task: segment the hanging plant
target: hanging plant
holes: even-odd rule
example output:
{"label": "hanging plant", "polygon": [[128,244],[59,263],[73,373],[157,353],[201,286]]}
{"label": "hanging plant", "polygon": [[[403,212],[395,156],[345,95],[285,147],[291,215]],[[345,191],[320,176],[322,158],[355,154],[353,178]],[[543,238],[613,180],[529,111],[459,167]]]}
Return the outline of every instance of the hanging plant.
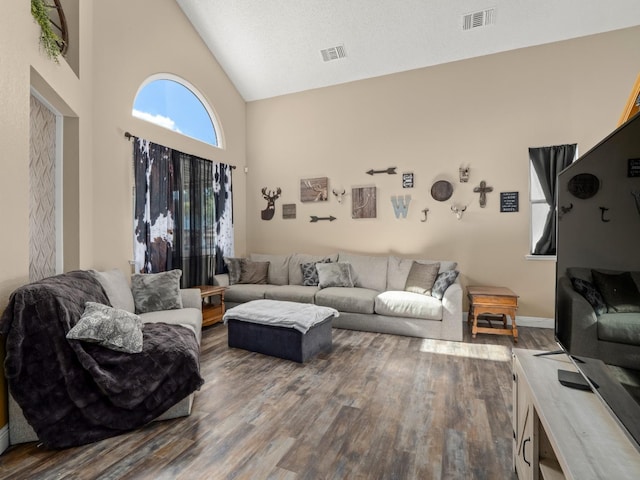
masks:
{"label": "hanging plant", "polygon": [[56,63],[60,63],[58,57],[62,54],[61,49],[62,39],[54,32],[48,13],[49,5],[48,7],[44,0],[31,0],[31,13],[33,17],[39,25],[41,29],[40,41],[41,45],[48,57],[55,61]]}

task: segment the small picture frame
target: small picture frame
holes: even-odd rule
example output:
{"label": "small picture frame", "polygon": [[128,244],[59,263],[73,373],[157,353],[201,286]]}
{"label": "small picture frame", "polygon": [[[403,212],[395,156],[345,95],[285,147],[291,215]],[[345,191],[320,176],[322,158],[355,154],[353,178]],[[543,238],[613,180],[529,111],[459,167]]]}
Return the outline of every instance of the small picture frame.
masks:
{"label": "small picture frame", "polygon": [[500,213],[519,212],[519,192],[500,192]]}
{"label": "small picture frame", "polygon": [[413,188],[414,186],[414,175],[412,172],[402,173],[402,187],[405,188]]}
{"label": "small picture frame", "polygon": [[296,205],[297,204],[294,203],[290,204],[283,204],[282,207],[282,218],[285,219],[295,219],[296,217]]}

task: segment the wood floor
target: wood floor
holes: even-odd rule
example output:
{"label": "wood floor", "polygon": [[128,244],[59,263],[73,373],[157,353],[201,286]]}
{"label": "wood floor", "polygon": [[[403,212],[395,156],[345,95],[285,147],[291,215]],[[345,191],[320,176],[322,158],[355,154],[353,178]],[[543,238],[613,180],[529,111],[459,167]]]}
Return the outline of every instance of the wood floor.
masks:
{"label": "wood floor", "polygon": [[[516,479],[511,470],[511,396],[510,337],[484,334],[472,340],[466,331],[464,343],[433,341],[390,335],[333,329],[334,350],[303,365],[227,347],[225,325],[216,325],[203,330],[201,369],[206,383],[196,395],[192,416],[151,424],[140,430],[86,446],[59,451],[44,450],[33,443],[12,447],[0,457],[0,478],[23,479],[228,479]],[[518,348],[555,349],[552,330],[520,327]]]}

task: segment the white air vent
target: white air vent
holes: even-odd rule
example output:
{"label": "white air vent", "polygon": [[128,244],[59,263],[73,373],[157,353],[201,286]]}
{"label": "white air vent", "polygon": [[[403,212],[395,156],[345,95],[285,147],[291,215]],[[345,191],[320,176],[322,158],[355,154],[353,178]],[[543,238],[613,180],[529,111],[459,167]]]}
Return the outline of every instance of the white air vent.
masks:
{"label": "white air vent", "polygon": [[325,62],[340,59],[346,57],[346,53],[343,45],[338,45],[338,46],[325,49],[321,50],[322,57]]}
{"label": "white air vent", "polygon": [[491,9],[484,10],[463,15],[463,22],[462,26],[463,30],[470,30],[475,28],[482,27],[495,24],[496,14],[496,8],[489,8]]}

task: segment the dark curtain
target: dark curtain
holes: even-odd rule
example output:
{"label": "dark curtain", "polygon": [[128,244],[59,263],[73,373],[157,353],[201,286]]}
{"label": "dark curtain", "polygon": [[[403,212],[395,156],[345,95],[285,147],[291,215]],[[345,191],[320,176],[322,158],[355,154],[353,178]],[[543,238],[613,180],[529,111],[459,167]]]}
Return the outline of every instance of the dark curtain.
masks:
{"label": "dark curtain", "polygon": [[213,162],[174,150],[172,156],[175,175],[174,205],[175,217],[174,240],[174,268],[182,269],[182,287],[186,288],[201,285],[212,284],[215,259],[215,230]]}
{"label": "dark curtain", "polygon": [[226,164],[216,163],[214,166],[214,185],[215,221],[216,237],[215,274],[225,273],[224,257],[234,257],[234,251],[233,218],[232,195],[232,167]]}
{"label": "dark curtain", "polygon": [[540,255],[556,255],[556,226],[557,196],[556,183],[558,174],[572,163],[575,157],[577,147],[576,143],[564,145],[533,148],[529,148],[529,156],[542,188],[545,199],[550,208],[541,237],[534,248],[533,254]]}
{"label": "dark curtain", "polygon": [[173,210],[174,206],[172,190],[173,190],[174,174],[171,158],[171,152],[169,148],[154,144],[143,139],[135,138],[134,143],[134,173],[135,189],[134,212],[134,259],[136,266],[136,271],[143,273],[154,273],[174,269],[173,263]]}

